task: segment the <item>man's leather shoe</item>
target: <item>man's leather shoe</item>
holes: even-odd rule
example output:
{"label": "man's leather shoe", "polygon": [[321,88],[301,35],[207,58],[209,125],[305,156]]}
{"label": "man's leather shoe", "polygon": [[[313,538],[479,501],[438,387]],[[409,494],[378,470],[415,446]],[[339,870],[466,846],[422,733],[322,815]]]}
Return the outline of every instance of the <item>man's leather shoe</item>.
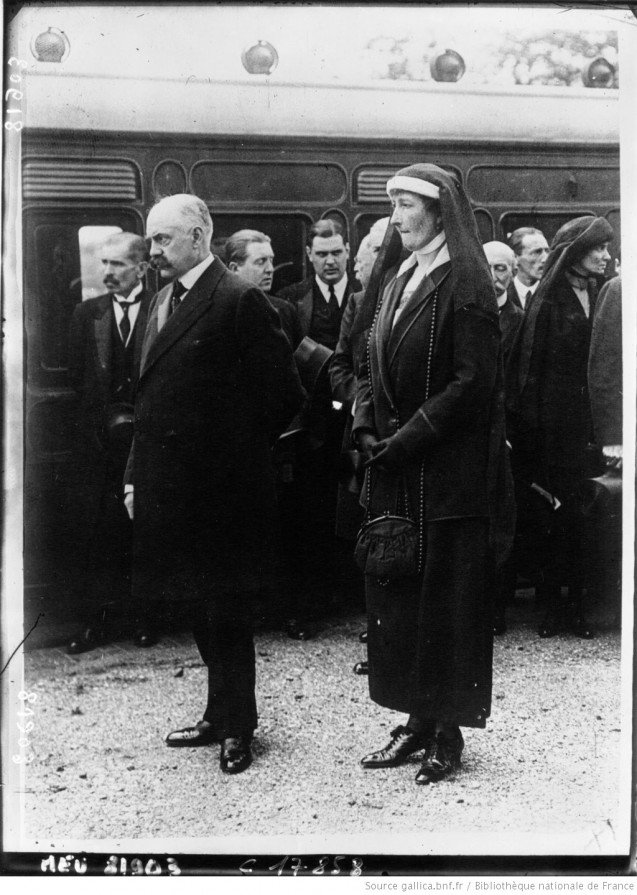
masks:
{"label": "man's leather shoe", "polygon": [[158,634],[150,627],[138,629],[134,634],[133,641],[136,646],[143,648],[147,648],[156,645],[159,639]]}
{"label": "man's leather shoe", "polygon": [[538,635],[542,638],[550,638],[555,636],[560,630],[560,619],[554,610],[548,610],[538,629]]}
{"label": "man's leather shoe", "polygon": [[569,621],[569,630],[578,637],[585,639],[593,639],[594,634],[588,621],[582,616],[576,616]]}
{"label": "man's leather shoe", "polygon": [[290,619],[284,624],[284,629],[290,638],[302,641],[306,641],[310,639],[314,636],[314,632],[309,625],[296,619]]}
{"label": "man's leather shoe", "polygon": [[353,670],[356,675],[369,675],[369,670],[368,661],[363,661],[355,664]]}
{"label": "man's leather shoe", "polygon": [[365,768],[380,768],[393,767],[399,765],[410,755],[424,748],[426,744],[426,738],[421,734],[415,732],[404,726],[399,726],[391,732],[392,739],[385,747],[362,758],[361,765]]}
{"label": "man's leather shoe", "polygon": [[221,771],[228,774],[234,774],[242,772],[249,767],[252,762],[252,756],[250,746],[250,738],[245,736],[225,738],[221,743],[220,766]]}
{"label": "man's leather shoe", "polygon": [[367,643],[368,641],[368,632],[369,631],[365,630],[359,634],[359,638],[358,638],[360,643]]}
{"label": "man's leather shoe", "polygon": [[82,653],[90,650],[94,648],[98,645],[106,642],[106,636],[103,629],[89,625],[84,629],[71,637],[67,644],[67,652],[73,655]]}
{"label": "man's leather shoe", "polygon": [[176,730],[168,734],[165,741],[167,746],[172,747],[194,747],[208,745],[217,742],[217,738],[210,723],[202,720],[198,722],[194,727],[188,727]]}
{"label": "man's leather shoe", "polygon": [[416,783],[420,785],[426,785],[433,782],[437,782],[460,768],[461,762],[460,760],[464,745],[464,741],[459,729],[453,739],[440,733],[429,743],[423,763],[415,778]]}

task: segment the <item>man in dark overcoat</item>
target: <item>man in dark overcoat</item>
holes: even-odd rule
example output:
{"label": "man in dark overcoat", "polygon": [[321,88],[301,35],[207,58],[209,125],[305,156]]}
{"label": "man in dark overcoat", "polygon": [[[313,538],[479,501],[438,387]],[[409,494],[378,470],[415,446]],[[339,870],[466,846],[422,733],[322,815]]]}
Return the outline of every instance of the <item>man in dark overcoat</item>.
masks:
{"label": "man in dark overcoat", "polygon": [[424,759],[415,781],[421,785],[440,779],[458,768],[463,745],[461,726],[484,728],[490,712],[492,667],[492,606],[493,567],[497,554],[505,555],[512,519],[505,511],[512,495],[505,454],[500,334],[494,290],[469,203],[455,177],[434,165],[417,164],[401,170],[386,186],[394,207],[391,222],[409,256],[402,264],[389,270],[383,281],[369,344],[369,359],[360,368],[353,433],[369,462],[364,497],[371,519],[387,513],[408,516],[419,524],[419,573],[389,580],[367,574],[368,640],[370,696],[380,705],[409,714],[406,724],[395,729],[387,746],[362,758],[364,769],[400,765],[410,754],[424,749]]}
{"label": "man in dark overcoat", "polygon": [[[304,453],[298,452],[294,486],[297,492],[297,502],[302,507],[312,507],[312,513],[302,512],[298,515],[295,538],[291,544],[290,558],[296,570],[297,588],[305,594],[305,605],[300,607],[301,617],[291,620],[288,629],[290,636],[304,640],[313,635],[313,622],[327,611],[338,599],[348,600],[357,585],[350,551],[335,535],[336,507],[341,446],[346,419],[345,411],[334,403],[327,387],[313,396],[312,409],[323,434],[321,441]],[[333,352],[338,340],[341,322],[349,298],[354,290],[354,282],[347,274],[349,250],[346,234],[340,221],[322,218],[308,229],[306,252],[312,268],[311,276],[280,291],[278,295],[291,303],[297,312],[302,335]]]}
{"label": "man in dark overcoat", "polygon": [[[151,297],[144,288],[147,253],[144,239],[137,234],[121,232],[110,236],[101,247],[101,265],[106,293],[79,303],[74,309],[69,332],[69,383],[78,396],[75,421],[73,453],[75,514],[78,535],[74,551],[82,567],[76,585],[83,623],[68,641],[68,652],[79,653],[104,641],[117,622],[112,617],[123,609],[130,616],[130,569],[133,533],[132,524],[122,504],[121,485],[132,436],[133,395],[139,369],[143,336]],[[138,645],[148,646],[155,641],[155,635],[142,619],[142,611],[135,620],[135,640]]]}
{"label": "man in dark overcoat", "polygon": [[[503,364],[505,368],[518,331],[524,318],[524,311],[511,297],[510,292],[515,271],[515,255],[513,249],[498,240],[485,243],[483,247],[491,273],[497,300],[502,347]],[[508,559],[497,571],[494,606],[494,634],[503,634],[506,630],[506,604],[514,598],[517,576],[517,567],[514,547]],[[516,525],[516,546],[518,529]]]}
{"label": "man in dark overcoat", "polygon": [[160,592],[175,614],[190,621],[198,648],[208,669],[208,698],[202,719],[194,726],[174,731],[166,737],[168,746],[196,746],[221,742],[220,767],[225,773],[238,773],[251,765],[251,739],[258,722],[255,695],[255,661],[250,602],[259,589],[268,558],[275,499],[270,450],[273,442],[299,408],[302,392],[288,341],[281,330],[278,315],[262,292],[229,270],[209,251],[213,225],[206,204],[192,195],[174,195],[152,207],[147,222],[151,261],[164,279],[175,281],[157,294],[150,309],[136,398],[134,443],[127,472],[126,503],[135,520],[136,530],[133,583],[137,593]]}

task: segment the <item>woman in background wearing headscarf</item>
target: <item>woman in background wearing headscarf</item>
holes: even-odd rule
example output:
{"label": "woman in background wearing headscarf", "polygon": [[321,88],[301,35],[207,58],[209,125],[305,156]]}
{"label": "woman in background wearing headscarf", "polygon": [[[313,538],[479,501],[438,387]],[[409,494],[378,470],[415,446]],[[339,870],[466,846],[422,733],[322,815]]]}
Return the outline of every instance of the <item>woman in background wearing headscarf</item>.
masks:
{"label": "woman in background wearing headscarf", "polygon": [[[526,315],[507,367],[507,400],[509,407],[509,434],[513,447],[513,463],[516,474],[534,493],[538,509],[546,515],[543,541],[537,544],[539,573],[538,596],[547,609],[538,631],[540,637],[552,637],[564,627],[581,638],[593,637],[582,608],[583,576],[583,519],[579,511],[578,492],[583,479],[592,473],[587,446],[592,439],[591,416],[587,382],[587,369],[594,305],[609,257],[608,246],[614,235],[607,220],[589,215],[569,221],[558,230],[553,240],[540,283]],[[568,600],[562,599],[562,586],[568,586]]]}
{"label": "woman in background wearing headscarf", "polygon": [[[415,782],[427,785],[458,769],[464,743],[460,727],[484,728],[490,712],[492,673],[493,624],[491,603],[495,554],[505,552],[505,541],[513,529],[511,517],[503,519],[503,498],[512,495],[506,473],[498,312],[492,281],[469,203],[456,178],[433,164],[415,164],[401,170],[386,184],[394,211],[365,300],[368,313],[374,316],[366,358],[360,368],[352,435],[368,459],[364,497],[369,517],[408,513],[420,525],[420,572],[388,581],[366,574],[370,696],[377,704],[408,714],[407,722],[394,730],[389,744],[361,759],[363,768],[394,767],[421,750],[425,753]],[[396,263],[403,248],[411,253],[401,265]]]}

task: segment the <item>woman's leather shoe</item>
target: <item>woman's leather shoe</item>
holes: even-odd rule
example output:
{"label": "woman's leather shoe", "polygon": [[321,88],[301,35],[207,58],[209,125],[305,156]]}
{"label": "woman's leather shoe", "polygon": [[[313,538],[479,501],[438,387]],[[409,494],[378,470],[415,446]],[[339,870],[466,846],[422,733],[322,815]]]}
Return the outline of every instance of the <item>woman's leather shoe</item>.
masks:
{"label": "woman's leather shoe", "polygon": [[368,641],[368,632],[369,631],[365,630],[359,634],[359,638],[358,638],[360,643],[367,643]]}
{"label": "woman's leather shoe", "polygon": [[202,720],[198,722],[194,727],[188,727],[176,730],[168,734],[165,741],[168,747],[192,747],[208,745],[217,742],[217,738],[210,723]]}
{"label": "woman's leather shoe", "polygon": [[455,738],[450,738],[440,733],[429,743],[423,763],[415,778],[416,783],[420,785],[426,785],[433,782],[437,782],[460,768],[461,764],[461,755],[464,745],[464,741],[459,729]]}
{"label": "woman's leather shoe", "polygon": [[368,675],[369,673],[368,661],[364,661],[354,664],[353,670],[356,675]]}
{"label": "woman's leather shoe", "polygon": [[410,755],[424,748],[427,742],[422,734],[416,733],[404,726],[400,726],[391,732],[392,739],[385,747],[362,758],[361,765],[365,768],[380,768],[393,767],[399,765]]}
{"label": "woman's leather shoe", "polygon": [[250,738],[243,736],[237,737],[229,737],[224,739],[221,744],[220,763],[221,771],[228,774],[234,774],[242,772],[249,767],[252,762],[252,756],[250,746]]}

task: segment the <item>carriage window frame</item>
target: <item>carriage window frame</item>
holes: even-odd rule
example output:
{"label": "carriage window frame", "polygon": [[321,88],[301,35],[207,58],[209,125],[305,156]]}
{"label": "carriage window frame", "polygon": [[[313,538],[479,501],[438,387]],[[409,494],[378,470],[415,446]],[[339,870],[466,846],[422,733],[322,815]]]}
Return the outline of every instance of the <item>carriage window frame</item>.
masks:
{"label": "carriage window frame", "polygon": [[[24,322],[27,346],[27,382],[42,387],[60,387],[66,385],[67,365],[61,361],[66,358],[63,342],[67,337],[73,307],[79,302],[64,301],[64,320],[50,331],[47,327],[46,289],[51,290],[51,258],[43,253],[39,241],[44,229],[59,227],[62,233],[71,227],[75,228],[76,240],[72,247],[77,251],[77,268],[75,272],[77,280],[81,277],[79,232],[83,226],[112,226],[144,236],[144,219],[140,210],[131,207],[84,204],[63,207],[38,203],[25,206],[23,213],[23,239],[24,249],[23,272],[23,287],[25,299]],[[44,340],[50,337],[57,339],[57,348],[45,347]],[[59,291],[50,297],[63,301],[63,294]],[[56,317],[53,312],[48,319],[56,324]],[[76,297],[81,301],[81,285]],[[73,288],[74,278],[69,283],[69,290]],[[54,355],[58,351],[56,364]]]}

